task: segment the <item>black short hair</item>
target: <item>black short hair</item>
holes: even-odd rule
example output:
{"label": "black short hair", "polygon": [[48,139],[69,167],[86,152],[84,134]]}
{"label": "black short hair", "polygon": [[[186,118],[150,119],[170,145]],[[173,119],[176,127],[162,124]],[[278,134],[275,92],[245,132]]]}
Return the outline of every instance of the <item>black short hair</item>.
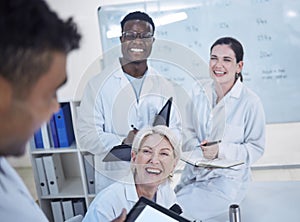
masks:
{"label": "black short hair", "polygon": [[153,29],[153,34],[155,30],[155,26],[154,23],[152,19],[149,15],[144,12],[138,11],[134,11],[136,12],[132,12],[126,15],[121,22],[121,27],[122,31],[123,31],[125,23],[130,20],[140,20],[145,21],[151,24]]}
{"label": "black short hair", "polygon": [[74,49],[78,48],[81,37],[77,29],[76,25],[71,18],[64,21],[58,17],[56,13],[50,9],[44,0],[1,0],[0,7],[0,75],[10,81],[12,85],[22,90],[22,87],[28,88],[36,82],[39,77],[47,71],[52,61],[52,52],[58,52],[67,53]]}

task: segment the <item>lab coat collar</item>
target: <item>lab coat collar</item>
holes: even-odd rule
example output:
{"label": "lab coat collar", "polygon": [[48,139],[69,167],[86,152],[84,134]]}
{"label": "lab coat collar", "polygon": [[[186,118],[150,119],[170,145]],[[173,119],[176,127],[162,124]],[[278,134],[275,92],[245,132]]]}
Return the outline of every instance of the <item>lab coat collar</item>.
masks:
{"label": "lab coat collar", "polygon": [[[158,77],[160,76],[154,68],[148,67],[148,68],[145,74],[146,75],[145,78],[139,98],[143,98],[144,95],[148,95],[150,91],[151,93],[157,84],[157,81],[159,81]],[[129,85],[130,83],[122,69],[121,65],[119,63],[119,69],[115,72],[113,74],[114,77],[120,79],[121,83],[121,87],[123,88]],[[132,91],[132,93],[128,95],[136,96],[135,95],[132,88],[128,89]]]}
{"label": "lab coat collar", "polygon": [[[215,82],[212,80],[204,82],[202,91],[203,90],[204,90],[210,103],[214,108],[216,105],[216,99],[217,97],[215,89]],[[227,98],[233,98],[237,99],[240,98],[242,91],[243,87],[243,83],[242,83],[239,78],[235,83],[231,89],[224,97],[218,105],[219,107],[226,99]]]}
{"label": "lab coat collar", "polygon": [[[114,76],[117,78],[122,78],[126,77],[123,71],[122,67],[120,63],[118,63],[118,68],[116,72],[114,72]],[[145,75],[149,76],[150,75],[157,75],[157,71],[152,68],[153,67],[148,66],[148,69],[146,70]]]}
{"label": "lab coat collar", "polygon": [[240,80],[241,79],[237,79],[237,80],[232,88],[228,94],[229,94],[229,96],[237,99],[240,98],[242,92],[243,84]]}
{"label": "lab coat collar", "polygon": [[138,200],[138,196],[136,190],[133,174],[131,171],[127,177],[127,180],[125,181],[129,181],[125,184],[125,195],[127,200],[133,202],[137,202]]}
{"label": "lab coat collar", "polygon": [[[129,201],[133,202],[137,202],[139,198],[136,190],[135,183],[134,179],[133,174],[131,171],[130,173],[127,177],[127,180],[125,181],[128,181],[125,186],[125,191],[126,199]],[[163,187],[168,186],[170,186],[168,180],[165,180],[167,181],[160,185],[159,186],[156,195],[156,202],[160,202],[159,203],[163,201],[162,195]]]}

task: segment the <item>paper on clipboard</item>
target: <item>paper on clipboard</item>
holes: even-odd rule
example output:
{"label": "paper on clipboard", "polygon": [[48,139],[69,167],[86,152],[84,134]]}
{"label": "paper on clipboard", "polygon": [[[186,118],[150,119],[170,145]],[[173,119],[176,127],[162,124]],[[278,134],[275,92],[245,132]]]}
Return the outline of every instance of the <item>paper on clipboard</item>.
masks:
{"label": "paper on clipboard", "polygon": [[242,161],[236,160],[222,159],[216,158],[218,159],[209,160],[203,157],[201,154],[200,150],[192,150],[194,151],[184,152],[183,152],[181,156],[181,160],[185,162],[194,166],[200,167],[215,168],[228,168],[240,165],[245,163]]}

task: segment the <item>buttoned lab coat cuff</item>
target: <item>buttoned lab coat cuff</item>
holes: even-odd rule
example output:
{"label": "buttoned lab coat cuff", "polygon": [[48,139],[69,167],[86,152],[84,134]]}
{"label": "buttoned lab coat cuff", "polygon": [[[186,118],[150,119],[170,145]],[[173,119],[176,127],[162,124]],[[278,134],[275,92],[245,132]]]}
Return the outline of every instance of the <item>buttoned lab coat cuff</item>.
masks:
{"label": "buttoned lab coat cuff", "polygon": [[217,158],[223,159],[227,158],[225,156],[225,151],[226,153],[225,149],[224,144],[223,142],[219,143],[218,144],[219,148],[219,152],[218,153]]}

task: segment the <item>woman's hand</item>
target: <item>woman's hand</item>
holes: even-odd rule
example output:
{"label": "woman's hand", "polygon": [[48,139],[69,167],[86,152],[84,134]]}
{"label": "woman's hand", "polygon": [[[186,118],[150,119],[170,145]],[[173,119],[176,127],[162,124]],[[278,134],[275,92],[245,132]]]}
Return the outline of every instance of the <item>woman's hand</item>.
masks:
{"label": "woman's hand", "polygon": [[205,140],[203,141],[202,141],[200,146],[202,150],[203,154],[203,156],[207,159],[211,160],[216,158],[218,157],[219,149],[219,143],[217,143],[210,145],[205,145],[209,142]]}

